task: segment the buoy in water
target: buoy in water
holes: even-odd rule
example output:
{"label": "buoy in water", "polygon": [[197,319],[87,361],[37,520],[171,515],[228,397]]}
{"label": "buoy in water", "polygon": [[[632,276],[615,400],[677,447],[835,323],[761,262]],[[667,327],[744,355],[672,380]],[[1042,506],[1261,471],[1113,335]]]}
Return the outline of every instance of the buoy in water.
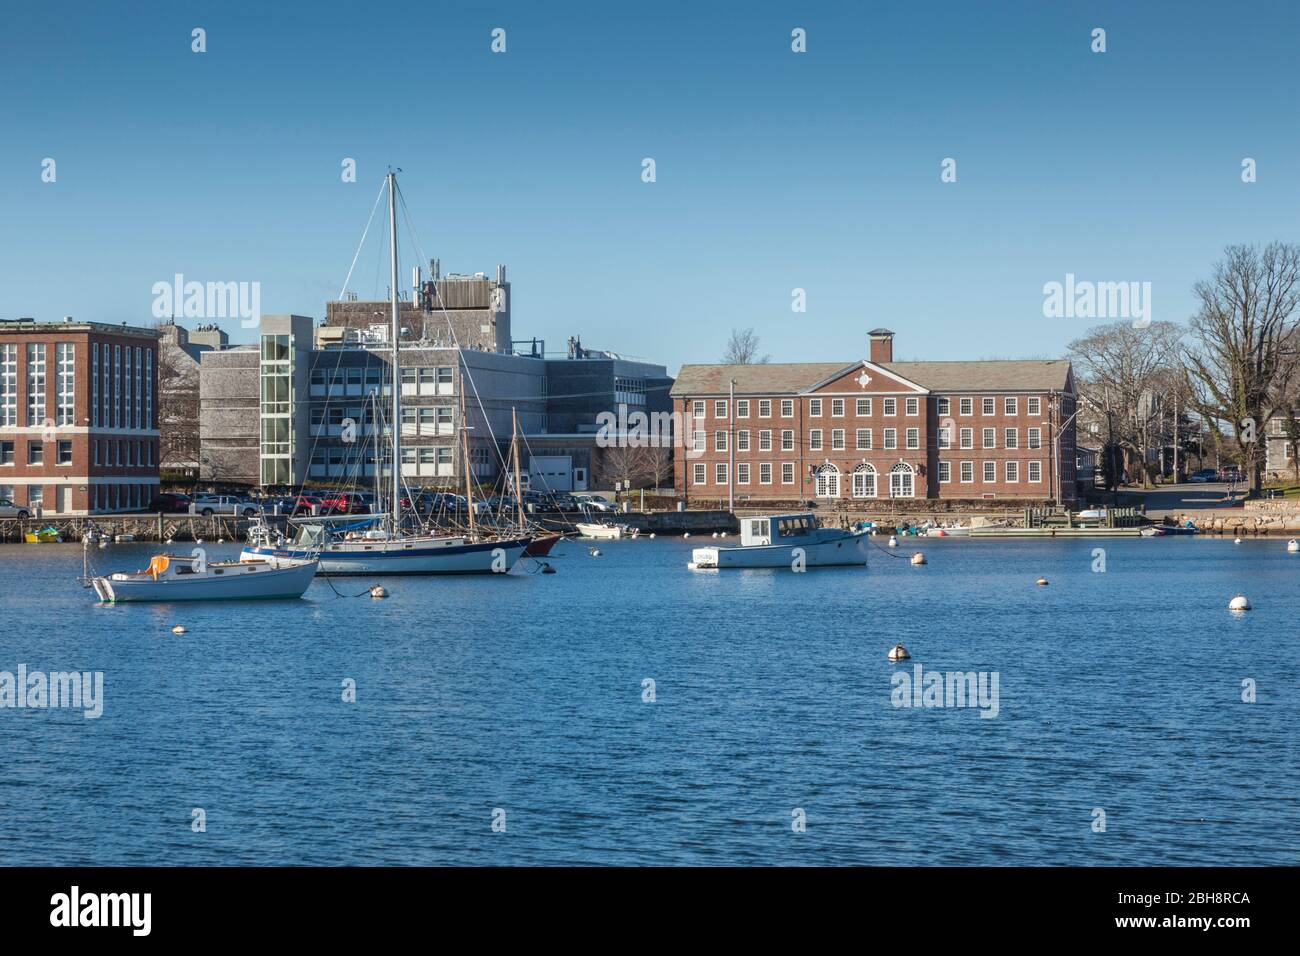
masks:
{"label": "buoy in water", "polygon": [[691,537],[690,533],[688,532],[684,532],[682,537],[687,539]]}
{"label": "buoy in water", "polygon": [[597,548],[590,548],[589,551],[590,556],[595,557],[601,556],[602,552]]}
{"label": "buoy in water", "polygon": [[1231,611],[1247,611],[1251,609],[1251,605],[1248,599],[1243,595],[1237,595],[1229,601],[1228,609]]}
{"label": "buoy in water", "polygon": [[911,655],[901,643],[895,645],[888,653],[888,659],[891,661],[898,661],[910,659]]}
{"label": "buoy in water", "polygon": [[721,538],[726,538],[728,537],[728,533],[723,531],[720,535]]}
{"label": "buoy in water", "polygon": [[388,598],[388,591],[381,585],[376,584],[371,587],[369,591],[371,597],[377,599]]}
{"label": "buoy in water", "polygon": [[177,634],[178,635],[186,633],[187,629],[182,625],[177,624],[171,629],[173,634]]}
{"label": "buoy in water", "polygon": [[1242,538],[1238,537],[1234,539],[1234,544],[1238,544],[1238,545],[1242,543]]}
{"label": "buoy in water", "polygon": [[224,543],[224,538],[218,538],[216,543],[220,544]]}
{"label": "buoy in water", "polygon": [[544,562],[542,563],[541,574],[555,574],[556,570],[548,563]]}
{"label": "buoy in water", "polygon": [[711,537],[715,539],[719,537],[718,533],[717,532],[713,532]]}
{"label": "buoy in water", "polygon": [[649,538],[653,540],[656,536],[654,532],[649,533]]}
{"label": "buoy in water", "polygon": [[1292,553],[1296,552],[1300,552],[1300,542],[1295,539],[1290,539],[1287,544],[1287,551]]}
{"label": "buoy in water", "polygon": [[1036,581],[1036,586],[1049,586],[1049,581],[1044,577],[1040,576]]}
{"label": "buoy in water", "polygon": [[898,542],[897,537],[894,535],[890,535],[888,542],[888,547],[898,547]]}
{"label": "buoy in water", "polygon": [[925,565],[927,562],[923,553],[918,551],[918,552],[913,553],[910,560],[912,565],[916,566]]}

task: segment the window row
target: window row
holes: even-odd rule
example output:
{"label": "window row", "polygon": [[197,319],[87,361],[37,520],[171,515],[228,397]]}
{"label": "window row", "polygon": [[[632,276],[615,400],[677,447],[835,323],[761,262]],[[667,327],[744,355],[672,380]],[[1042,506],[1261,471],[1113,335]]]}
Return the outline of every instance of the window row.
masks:
{"label": "window row", "polygon": [[[1039,484],[1042,480],[1042,462],[1035,460],[1026,461],[1022,472],[1021,462],[1014,460],[1004,460],[1002,464],[1002,481],[1006,483],[1019,483],[1023,472],[1025,481]],[[999,470],[997,461],[986,460],[978,463],[981,467],[981,475],[982,483],[995,483],[999,481]],[[956,463],[958,468],[959,483],[968,484],[975,482],[976,461],[961,461]],[[938,480],[940,484],[950,483],[952,479],[952,462],[941,460],[938,464]]]}
{"label": "window row", "polygon": [[[893,417],[899,414],[899,398],[878,396],[852,399],[840,398],[808,398],[808,417],[845,417],[850,406],[857,417],[871,417],[878,401],[881,415]],[[735,399],[735,418],[748,419],[753,411],[759,419],[773,417],[774,399]],[[957,399],[959,416],[975,415],[975,402],[980,401],[980,415],[989,416],[997,414],[997,397],[963,397]],[[1020,415],[1021,396],[1003,396],[1002,401],[1002,414],[1011,416]],[[905,397],[902,401],[902,414],[910,417],[920,415],[920,397]],[[713,419],[729,420],[729,400],[712,400]],[[1041,399],[1037,397],[1024,397],[1024,414],[1035,417],[1041,414]],[[780,399],[779,404],[780,417],[793,419],[795,412],[795,399]],[[709,400],[692,400],[692,415],[697,420],[704,419],[708,410]],[[936,400],[938,414],[941,418],[952,415],[952,398],[941,397]]]}

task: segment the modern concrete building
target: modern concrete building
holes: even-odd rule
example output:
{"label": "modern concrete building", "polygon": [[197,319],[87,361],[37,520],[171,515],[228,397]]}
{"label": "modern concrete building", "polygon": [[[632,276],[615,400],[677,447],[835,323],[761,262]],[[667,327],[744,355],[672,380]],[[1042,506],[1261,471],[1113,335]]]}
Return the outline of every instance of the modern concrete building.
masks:
{"label": "modern concrete building", "polygon": [[158,489],[159,434],[155,413],[157,395],[158,333],[152,329],[92,322],[75,322],[70,316],[62,322],[38,322],[28,318],[0,321],[0,495],[31,513],[86,514],[147,509]]}
{"label": "modern concrete building", "polygon": [[871,331],[869,358],[827,363],[683,366],[671,393],[680,416],[691,419],[689,447],[678,456],[674,478],[677,492],[689,498],[770,500],[882,498],[1076,500],[1075,385],[1069,361],[894,362],[891,330]]}

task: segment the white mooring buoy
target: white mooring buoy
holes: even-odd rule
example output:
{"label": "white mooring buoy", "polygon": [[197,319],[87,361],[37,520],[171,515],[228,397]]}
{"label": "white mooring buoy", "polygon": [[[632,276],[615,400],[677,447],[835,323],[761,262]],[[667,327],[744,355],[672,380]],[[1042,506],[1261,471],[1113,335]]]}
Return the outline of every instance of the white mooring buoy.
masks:
{"label": "white mooring buoy", "polygon": [[180,635],[186,633],[187,629],[182,625],[177,624],[171,629],[173,634]]}
{"label": "white mooring buoy", "polygon": [[1240,537],[1236,537],[1234,540],[1234,544],[1238,545],[1242,543],[1242,539]]}
{"label": "white mooring buoy", "polygon": [[1251,609],[1251,605],[1248,599],[1243,595],[1239,594],[1230,600],[1228,607],[1229,611],[1247,611]]}
{"label": "white mooring buoy", "polygon": [[1287,551],[1293,553],[1300,552],[1300,542],[1293,538],[1287,542]]}
{"label": "white mooring buoy", "polygon": [[895,645],[888,653],[888,659],[893,662],[910,659],[911,655],[901,643]]}
{"label": "white mooring buoy", "polygon": [[654,532],[652,532],[648,535],[651,540],[655,539],[656,536]]}
{"label": "white mooring buoy", "polygon": [[925,565],[927,562],[924,554],[920,551],[913,553],[910,560],[912,565],[917,566]]}
{"label": "white mooring buoy", "polygon": [[602,553],[600,549],[596,548],[590,548],[589,551],[590,556],[595,557],[599,557]]}
{"label": "white mooring buoy", "polygon": [[382,585],[376,584],[369,589],[369,593],[372,598],[379,599],[386,598],[389,596],[387,590]]}
{"label": "white mooring buoy", "polygon": [[898,542],[897,537],[894,535],[890,535],[888,542],[888,547],[898,547]]}
{"label": "white mooring buoy", "polygon": [[1037,586],[1049,586],[1049,581],[1045,577],[1041,576],[1035,582]]}
{"label": "white mooring buoy", "polygon": [[683,533],[683,539],[687,539],[691,537],[691,535],[688,531]]}

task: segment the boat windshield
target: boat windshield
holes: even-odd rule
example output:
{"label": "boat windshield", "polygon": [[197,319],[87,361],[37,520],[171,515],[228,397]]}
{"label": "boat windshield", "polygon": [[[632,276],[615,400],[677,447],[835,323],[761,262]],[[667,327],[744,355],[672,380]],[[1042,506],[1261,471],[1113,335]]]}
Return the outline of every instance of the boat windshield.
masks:
{"label": "boat windshield", "polygon": [[783,517],[778,519],[778,536],[783,537],[798,537],[807,536],[811,531],[811,520],[807,515],[797,517]]}

